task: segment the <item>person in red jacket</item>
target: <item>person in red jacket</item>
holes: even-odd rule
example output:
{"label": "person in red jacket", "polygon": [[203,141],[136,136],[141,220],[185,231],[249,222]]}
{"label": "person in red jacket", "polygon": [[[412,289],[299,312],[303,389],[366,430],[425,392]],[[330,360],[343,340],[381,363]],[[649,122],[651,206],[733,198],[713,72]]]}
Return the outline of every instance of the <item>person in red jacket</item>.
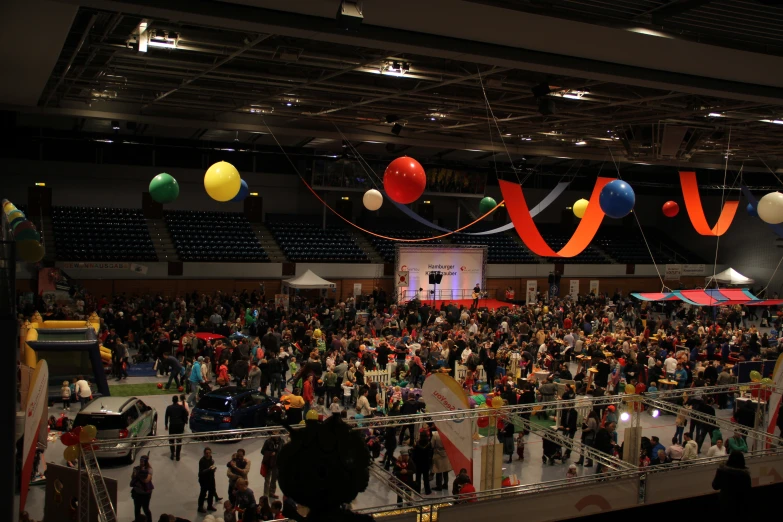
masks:
{"label": "person in red jacket", "polygon": [[313,382],[314,378],[313,374],[309,374],[304,384],[303,388],[303,392],[302,396],[305,402],[304,410],[305,415],[311,407],[312,403],[314,399],[314,386]]}

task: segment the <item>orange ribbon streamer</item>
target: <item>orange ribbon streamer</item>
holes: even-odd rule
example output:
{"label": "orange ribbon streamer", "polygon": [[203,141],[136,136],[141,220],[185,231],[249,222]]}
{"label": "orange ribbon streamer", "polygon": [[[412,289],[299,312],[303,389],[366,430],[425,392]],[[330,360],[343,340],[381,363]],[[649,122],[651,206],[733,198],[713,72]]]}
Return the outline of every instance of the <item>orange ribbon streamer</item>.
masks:
{"label": "orange ribbon streamer", "polygon": [[539,232],[531,216],[520,185],[505,181],[499,181],[502,194],[509,214],[517,232],[524,243],[535,254],[542,257],[555,257],[570,258],[576,256],[587,248],[597,232],[605,215],[600,207],[599,198],[602,188],[614,179],[598,177],[586,211],[573,235],[562,249],[556,252],[548,245]]}
{"label": "orange ribbon streamer", "polygon": [[727,232],[735,216],[740,201],[726,201],[724,204],[717,222],[713,228],[710,228],[705,216],[700,198],[696,176],[696,172],[680,172],[680,181],[686,209],[694,229],[701,235],[708,236],[721,236]]}

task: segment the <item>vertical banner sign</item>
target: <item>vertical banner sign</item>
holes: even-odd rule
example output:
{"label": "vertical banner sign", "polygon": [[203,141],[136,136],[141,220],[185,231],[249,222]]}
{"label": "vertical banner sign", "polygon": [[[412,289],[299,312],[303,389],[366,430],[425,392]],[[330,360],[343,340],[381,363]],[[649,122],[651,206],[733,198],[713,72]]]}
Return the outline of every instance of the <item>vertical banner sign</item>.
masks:
{"label": "vertical banner sign", "polygon": [[24,442],[22,460],[23,465],[21,478],[19,477],[21,490],[20,495],[20,512],[24,511],[32,471],[36,448],[39,438],[39,425],[41,421],[44,408],[47,408],[48,394],[48,379],[49,375],[47,362],[42,359],[37,364],[31,380],[32,385],[29,391],[25,411]]}
{"label": "vertical banner sign", "polygon": [[[438,423],[438,429],[453,470],[457,472],[464,467],[473,479],[473,422],[470,418]],[[465,409],[469,409],[469,403],[459,383],[447,374],[435,373],[426,378],[422,391],[422,396],[428,413],[444,412]]]}
{"label": "vertical banner sign", "polygon": [[537,280],[528,280],[526,284],[526,304],[531,305],[535,304],[537,300]]}
{"label": "vertical banner sign", "polygon": [[354,283],[353,288],[353,293],[354,297],[360,296],[362,293],[362,284],[360,283]]}
{"label": "vertical banner sign", "polygon": [[570,294],[572,300],[575,301],[577,300],[579,291],[579,280],[577,279],[571,279],[570,282],[569,294]]}
{"label": "vertical banner sign", "polygon": [[597,297],[599,293],[599,280],[590,280],[589,287],[589,292],[595,296]]}
{"label": "vertical banner sign", "polygon": [[[781,411],[781,405],[783,402],[783,395],[780,390],[783,388],[783,355],[780,355],[775,365],[771,378],[773,382],[771,384],[777,387],[771,394],[768,400],[769,421],[767,425],[767,433],[774,434],[777,424],[779,415],[783,415]],[[783,430],[778,436],[783,437]],[[769,443],[766,447],[769,448]]]}
{"label": "vertical banner sign", "polygon": [[549,285],[549,294],[550,298],[559,297],[560,293],[560,288],[559,283],[555,282],[554,282]]}

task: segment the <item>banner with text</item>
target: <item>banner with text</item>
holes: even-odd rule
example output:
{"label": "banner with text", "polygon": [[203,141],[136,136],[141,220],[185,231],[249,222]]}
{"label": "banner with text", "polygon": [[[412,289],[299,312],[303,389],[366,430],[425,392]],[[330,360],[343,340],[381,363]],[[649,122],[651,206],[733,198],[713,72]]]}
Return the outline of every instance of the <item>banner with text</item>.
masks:
{"label": "banner with text", "polygon": [[700,276],[705,275],[706,268],[704,264],[667,264],[665,267],[665,275],[664,279],[669,280],[679,280],[681,276]]}
{"label": "banner with text", "polygon": [[578,297],[579,291],[579,280],[577,279],[572,279],[571,281],[570,279],[569,291],[570,297],[571,295],[572,300],[576,301]]}
{"label": "banner with text", "polygon": [[537,280],[528,280],[526,284],[526,304],[531,305],[536,303],[537,299]]}
{"label": "banner with text", "polygon": [[681,265],[677,264],[666,264],[665,267],[664,280],[679,280],[682,273],[682,269]]}
{"label": "banner with text", "polygon": [[590,280],[589,287],[589,292],[595,296],[598,296],[599,292],[599,280]]}
{"label": "banner with text", "polygon": [[424,289],[425,295],[429,295],[429,290],[433,289],[429,282],[429,272],[439,272],[443,275],[437,289],[439,299],[469,299],[473,288],[477,283],[483,290],[484,285],[485,249],[479,248],[441,247],[434,248],[426,247],[410,247],[400,246],[398,252],[396,269],[398,273],[403,272],[408,272],[408,285],[399,287],[401,297],[415,295],[419,288]]}
{"label": "banner with text", "polygon": [[[469,419],[461,419],[448,422],[438,423],[438,429],[448,458],[453,470],[467,469],[472,478],[473,463],[472,457],[473,451],[473,421]],[[471,408],[460,384],[450,376],[439,373],[435,373],[427,377],[422,388],[422,397],[428,413],[446,412]]]}

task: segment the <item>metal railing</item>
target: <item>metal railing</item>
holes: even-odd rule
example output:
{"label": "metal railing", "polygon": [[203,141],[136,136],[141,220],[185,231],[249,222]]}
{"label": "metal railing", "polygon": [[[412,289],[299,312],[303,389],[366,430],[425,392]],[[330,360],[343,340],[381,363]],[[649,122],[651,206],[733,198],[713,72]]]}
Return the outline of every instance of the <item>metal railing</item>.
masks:
{"label": "metal railing", "polygon": [[[345,421],[358,430],[402,426],[410,424],[431,422],[435,423],[472,419],[505,417],[523,426],[533,434],[557,443],[576,453],[582,454],[606,466],[607,470],[598,474],[570,479],[492,489],[461,495],[453,495],[434,499],[424,498],[377,464],[373,464],[370,471],[378,479],[403,499],[403,508],[396,504],[361,509],[356,512],[371,514],[400,514],[406,512],[416,512],[419,516],[434,515],[438,508],[460,502],[489,500],[512,495],[527,495],[624,478],[636,478],[642,482],[648,474],[698,466],[711,465],[724,460],[720,458],[698,458],[687,461],[641,468],[610,455],[601,452],[548,428],[541,427],[520,416],[534,413],[534,409],[542,408],[557,412],[579,406],[593,408],[624,403],[639,404],[673,413],[682,413],[701,422],[723,426],[777,446],[748,452],[746,456],[752,459],[783,455],[783,439],[727,420],[683,408],[666,400],[683,396],[683,390],[658,391],[651,397],[640,395],[620,395],[597,397],[581,397],[577,400],[561,400],[488,409],[476,409],[386,417],[377,417]],[[292,430],[305,428],[299,425],[182,434],[182,444],[199,444],[236,441],[287,435]],[[116,514],[110,501],[101,503],[100,491],[105,489],[99,467],[92,452],[104,445],[111,446],[128,441],[125,439],[100,439],[88,446],[92,459],[83,458],[92,490],[96,492],[97,505],[105,511],[99,522],[116,522]],[[154,447],[169,446],[168,435],[139,437],[135,443]],[[740,386],[735,385],[703,387],[697,389],[704,396],[716,393],[736,392]],[[752,382],[747,389],[770,392],[778,387]]]}

